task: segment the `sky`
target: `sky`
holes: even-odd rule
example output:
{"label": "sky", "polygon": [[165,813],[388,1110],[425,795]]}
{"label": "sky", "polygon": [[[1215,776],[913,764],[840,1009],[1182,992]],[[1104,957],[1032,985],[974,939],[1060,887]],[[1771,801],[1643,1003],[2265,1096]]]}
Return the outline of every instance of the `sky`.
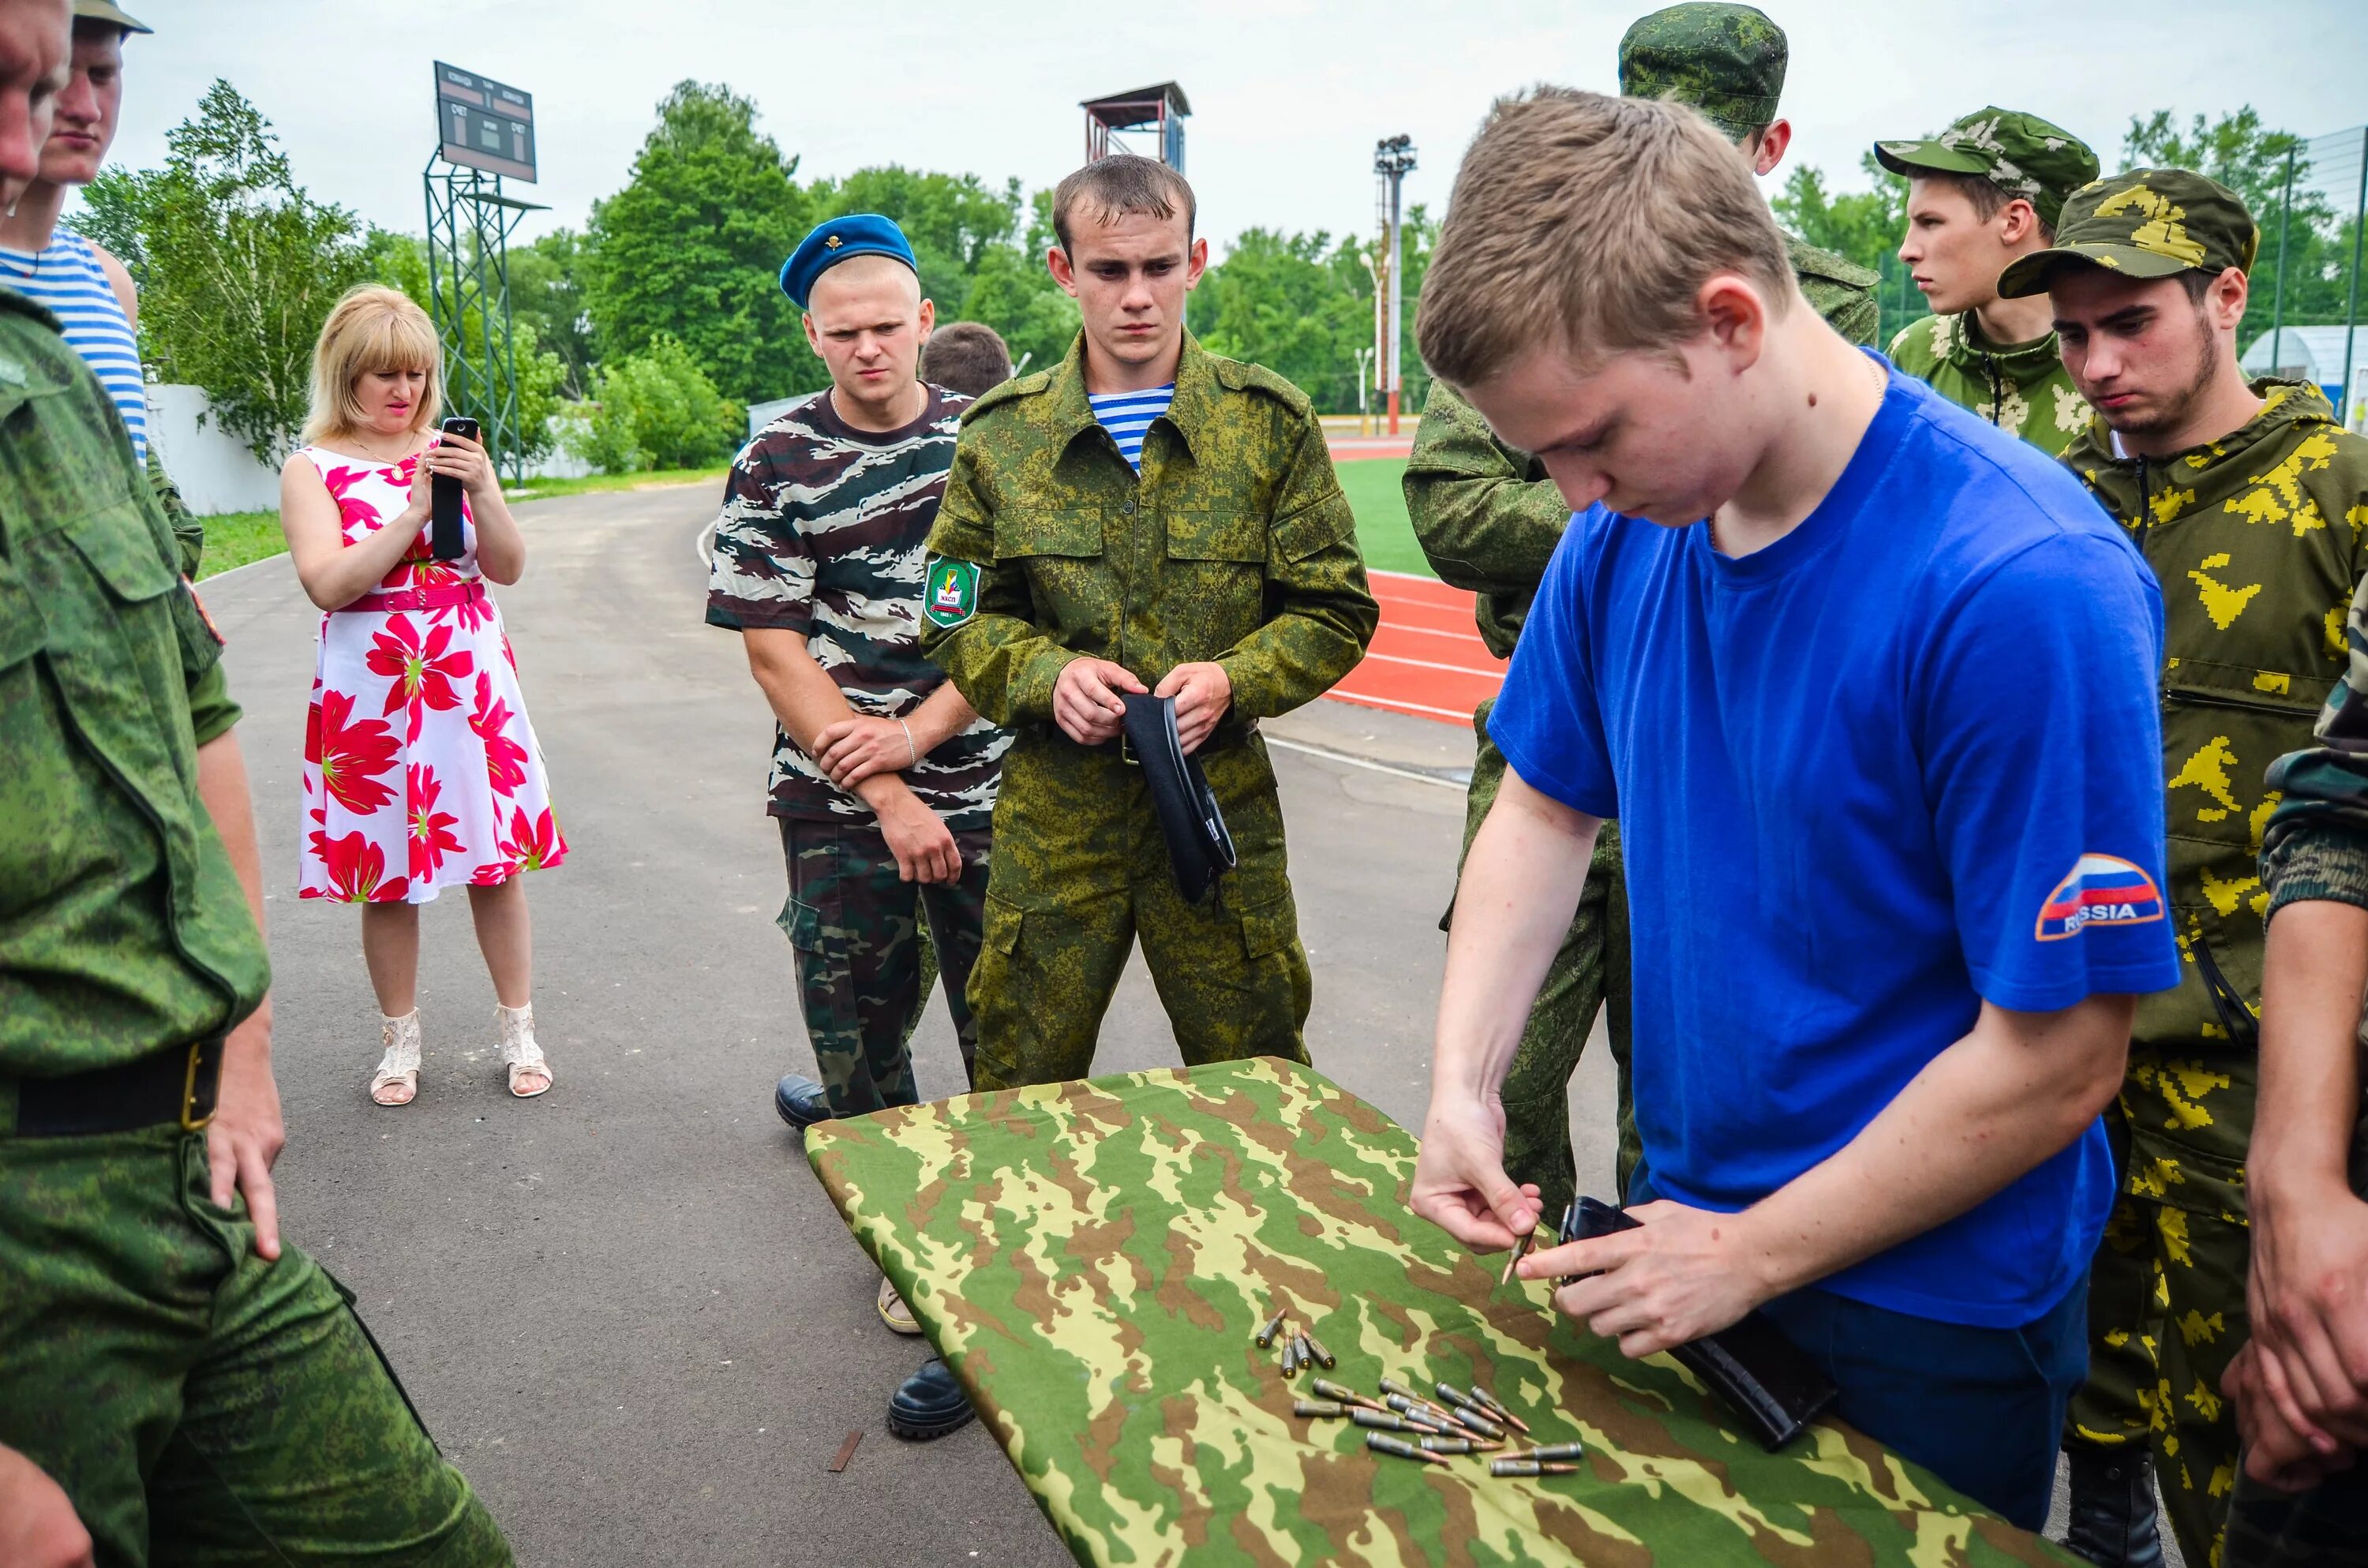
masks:
{"label": "sky", "polygon": [[[1616,44],[1642,1],[1179,0],[1139,8],[1078,0],[871,0],[852,5],[751,0],[124,0],[157,33],[130,40],[117,161],[150,167],[214,77],[227,78],[273,122],[302,185],[384,227],[424,230],[421,171],[435,145],[432,63],[438,59],[533,94],[541,179],[516,192],[551,209],[527,217],[520,236],[584,222],[592,202],[623,186],[658,102],[679,79],[722,82],[756,102],[764,129],[810,177],[889,163],[1046,187],[1083,159],[1082,100],[1174,78],[1190,97],[1186,160],[1206,233],[1223,244],[1247,227],[1370,233],[1374,222],[1373,142],[1405,131],[1418,151],[1406,199],[1443,209],[1457,160],[1493,97],[1542,80],[1616,91]],[[2215,115],[2251,102],[2271,125],[2316,137],[2368,120],[2368,0],[2289,0],[2265,14],[2228,1],[1768,0],[1792,43],[1783,109],[1796,130],[1791,163],[1822,165],[1834,188],[1863,187],[1857,160],[1873,139],[1922,134],[1987,103],[2037,112],[2088,139],[2112,169],[2129,117],[2161,108]]]}

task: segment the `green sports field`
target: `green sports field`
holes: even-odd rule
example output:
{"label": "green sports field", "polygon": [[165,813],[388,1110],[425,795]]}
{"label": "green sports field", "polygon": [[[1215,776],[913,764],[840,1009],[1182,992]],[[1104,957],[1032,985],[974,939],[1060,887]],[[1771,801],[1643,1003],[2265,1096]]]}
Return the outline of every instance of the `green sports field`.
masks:
{"label": "green sports field", "polygon": [[1357,520],[1360,541],[1369,568],[1435,576],[1415,540],[1404,502],[1401,483],[1406,464],[1405,459],[1357,459],[1339,461],[1335,467]]}

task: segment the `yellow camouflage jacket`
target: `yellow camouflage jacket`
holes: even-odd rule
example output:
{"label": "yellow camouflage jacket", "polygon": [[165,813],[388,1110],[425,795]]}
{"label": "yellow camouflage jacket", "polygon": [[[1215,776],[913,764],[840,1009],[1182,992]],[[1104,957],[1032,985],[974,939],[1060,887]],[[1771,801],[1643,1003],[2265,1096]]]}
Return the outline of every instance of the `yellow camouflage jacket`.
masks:
{"label": "yellow camouflage jacket", "polygon": [[1152,686],[1180,663],[1218,662],[1232,681],[1232,706],[1211,747],[1320,695],[1358,664],[1379,622],[1348,506],[1307,396],[1273,371],[1208,354],[1187,334],[1169,409],[1145,433],[1139,476],[1095,417],[1084,386],[1082,334],[1060,366],[1001,384],[967,409],[931,540],[923,645],[978,711],[998,724],[1048,726],[1058,672],[1078,655],[1114,660]]}
{"label": "yellow camouflage jacket", "polygon": [[2063,456],[2109,511],[2131,531],[2161,581],[2166,616],[2163,725],[2169,812],[2169,892],[2187,967],[2180,988],[2142,1001],[2135,1036],[2138,1046],[2192,1051],[2201,1040],[2253,1048],[2269,898],[2257,875],[2263,829],[2282,798],[2263,779],[2275,759],[2310,744],[2314,722],[2345,665],[2345,615],[2368,563],[2368,440],[2341,431],[2320,391],[2305,383],[2268,380],[2254,384],[2267,406],[2231,437],[2164,460],[2117,459],[2103,421],[2093,419]]}

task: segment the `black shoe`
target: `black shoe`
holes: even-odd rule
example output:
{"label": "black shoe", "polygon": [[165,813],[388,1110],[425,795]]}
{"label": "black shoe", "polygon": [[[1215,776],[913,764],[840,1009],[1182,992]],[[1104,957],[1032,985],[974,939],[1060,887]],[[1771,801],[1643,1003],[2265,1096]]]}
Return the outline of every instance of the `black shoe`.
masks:
{"label": "black shoe", "polygon": [[789,1074],[778,1082],[774,1094],[774,1103],[778,1113],[788,1125],[801,1131],[817,1123],[835,1119],[823,1084],[800,1074]]}
{"label": "black shoe", "polygon": [[2161,1546],[2150,1455],[2145,1447],[2135,1444],[2115,1448],[2068,1443],[2070,1507],[2066,1546],[2101,1568],[2161,1568],[2165,1561]]}
{"label": "black shoe", "polygon": [[911,1440],[931,1440],[950,1434],[973,1420],[975,1412],[963,1391],[941,1358],[933,1357],[900,1386],[889,1402],[887,1425],[891,1434]]}

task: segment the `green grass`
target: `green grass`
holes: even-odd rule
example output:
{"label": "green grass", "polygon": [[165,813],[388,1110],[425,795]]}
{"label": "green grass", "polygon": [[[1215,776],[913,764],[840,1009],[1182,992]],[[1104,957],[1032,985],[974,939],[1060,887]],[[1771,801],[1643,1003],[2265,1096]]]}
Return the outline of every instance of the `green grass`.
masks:
{"label": "green grass", "polygon": [[1401,482],[1406,464],[1406,460],[1372,458],[1344,460],[1336,464],[1338,477],[1357,519],[1359,539],[1368,567],[1435,577],[1415,538],[1404,501]]}
{"label": "green grass", "polygon": [[535,500],[591,493],[610,493],[682,485],[720,483],[729,472],[729,464],[700,469],[658,471],[610,475],[595,475],[566,479],[537,479],[506,494],[512,501]]}
{"label": "green grass", "polygon": [[277,509],[212,515],[202,518],[206,539],[198,574],[199,580],[285,551],[286,547]]}

